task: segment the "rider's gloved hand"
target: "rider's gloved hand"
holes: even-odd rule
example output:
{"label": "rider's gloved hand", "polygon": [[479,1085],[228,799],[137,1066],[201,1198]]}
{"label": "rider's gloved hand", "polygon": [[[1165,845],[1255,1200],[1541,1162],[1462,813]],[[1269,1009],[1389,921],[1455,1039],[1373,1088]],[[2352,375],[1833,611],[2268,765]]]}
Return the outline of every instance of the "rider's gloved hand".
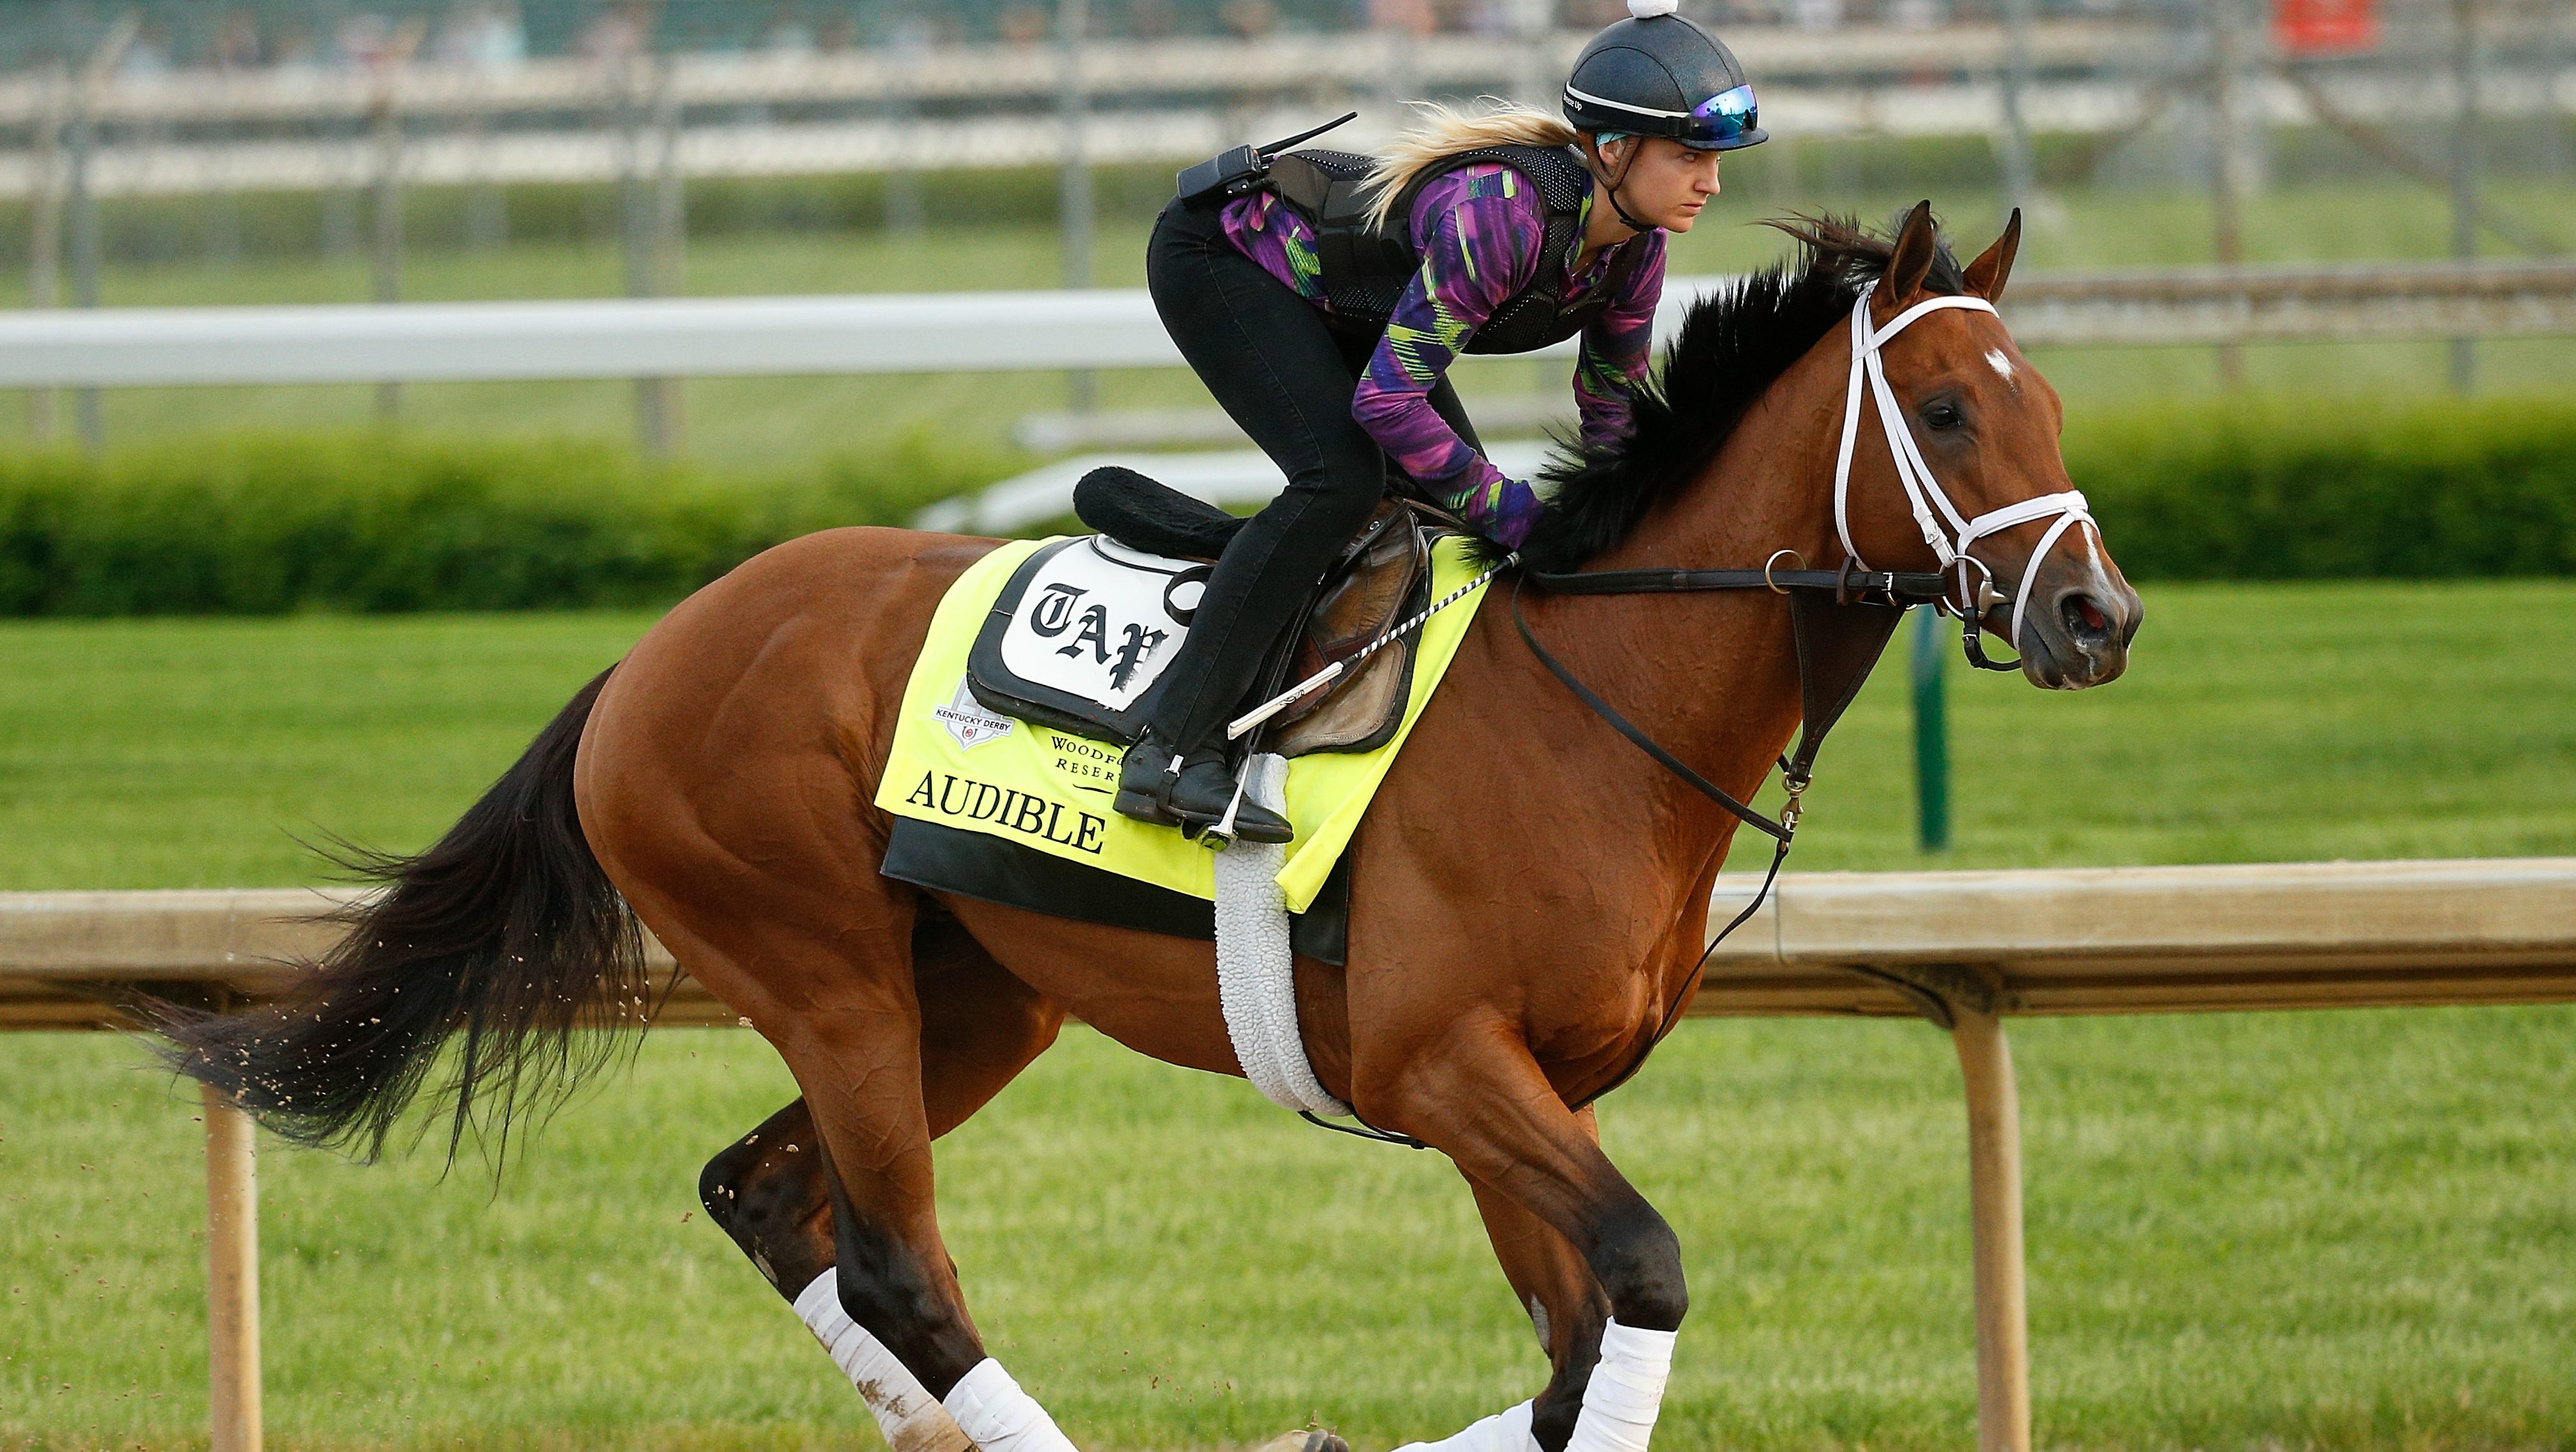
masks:
{"label": "rider's gloved hand", "polygon": [[1487,467],[1491,477],[1442,496],[1443,505],[1488,538],[1514,550],[1521,546],[1546,507],[1531,485],[1507,477]]}

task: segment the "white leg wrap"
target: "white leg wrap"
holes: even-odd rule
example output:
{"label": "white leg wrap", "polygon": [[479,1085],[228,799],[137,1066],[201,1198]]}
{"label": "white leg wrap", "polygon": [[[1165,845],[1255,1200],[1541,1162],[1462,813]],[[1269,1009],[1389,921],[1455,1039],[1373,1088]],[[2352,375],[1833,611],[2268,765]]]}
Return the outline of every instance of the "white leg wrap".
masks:
{"label": "white leg wrap", "polygon": [[1622,1326],[1613,1319],[1604,1330],[1599,1359],[1591,1375],[1567,1452],[1645,1452],[1668,1380],[1672,1351],[1677,1333],[1644,1330]]}
{"label": "white leg wrap", "polygon": [[1532,1432],[1533,1404],[1526,1401],[1503,1412],[1484,1418],[1460,1432],[1438,1442],[1409,1444],[1396,1452],[1539,1452]]}
{"label": "white leg wrap", "polygon": [[892,1452],[971,1452],[969,1440],[948,1412],[881,1342],[847,1316],[838,1296],[836,1273],[828,1268],[797,1296],[794,1309],[864,1398]]}
{"label": "white leg wrap", "polygon": [[1073,1445],[1036,1401],[1027,1395],[997,1361],[987,1357],[960,1379],[945,1399],[946,1410],[980,1452],[1077,1452]]}

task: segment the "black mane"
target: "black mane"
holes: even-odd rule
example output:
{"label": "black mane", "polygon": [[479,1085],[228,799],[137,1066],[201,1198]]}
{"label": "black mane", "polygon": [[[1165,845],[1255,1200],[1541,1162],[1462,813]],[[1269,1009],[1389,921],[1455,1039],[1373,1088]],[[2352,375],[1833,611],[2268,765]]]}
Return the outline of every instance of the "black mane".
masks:
{"label": "black mane", "polygon": [[[1623,539],[1653,505],[1694,478],[1733,430],[1754,401],[1833,327],[1846,322],[1859,295],[1884,272],[1894,252],[1892,236],[1873,235],[1848,219],[1803,215],[1767,223],[1800,242],[1798,254],[1694,305],[1664,357],[1662,369],[1636,392],[1630,432],[1614,440],[1561,453],[1543,474],[1553,488],[1553,499],[1519,551],[1525,564],[1541,572],[1571,571]],[[1964,287],[1958,262],[1945,244],[1940,246],[1924,286],[1934,292],[1958,293]]]}

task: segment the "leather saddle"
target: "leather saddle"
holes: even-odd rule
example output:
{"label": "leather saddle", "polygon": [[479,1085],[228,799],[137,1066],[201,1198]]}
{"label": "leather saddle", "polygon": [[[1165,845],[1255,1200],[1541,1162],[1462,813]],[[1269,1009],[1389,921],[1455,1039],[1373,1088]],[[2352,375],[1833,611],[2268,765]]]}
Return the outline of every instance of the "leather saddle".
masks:
{"label": "leather saddle", "polygon": [[[1248,708],[1336,662],[1349,660],[1430,602],[1430,542],[1457,529],[1444,515],[1411,501],[1389,497],[1340,553],[1283,661],[1277,651],[1259,696]],[[1411,691],[1415,638],[1409,635],[1372,655],[1365,664],[1303,697],[1272,718],[1265,730],[1265,748],[1290,757],[1321,752],[1366,752],[1384,745],[1399,727]],[[1130,549],[1177,559],[1213,562],[1246,521],[1129,469],[1112,466],[1092,470],[1074,490],[1075,512],[1084,523]]]}

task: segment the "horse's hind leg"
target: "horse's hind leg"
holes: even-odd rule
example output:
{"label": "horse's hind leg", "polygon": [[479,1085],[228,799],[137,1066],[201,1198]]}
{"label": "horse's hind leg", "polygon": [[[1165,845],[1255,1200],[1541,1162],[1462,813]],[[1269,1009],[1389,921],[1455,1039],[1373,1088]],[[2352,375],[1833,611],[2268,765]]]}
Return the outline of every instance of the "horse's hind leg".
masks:
{"label": "horse's hind leg", "polygon": [[798,1291],[831,1267],[834,1231],[819,1139],[807,1101],[800,1097],[767,1118],[752,1132],[721,1150],[702,1170],[698,1194],[711,1219],[736,1243],[759,1271],[791,1304]]}
{"label": "horse's hind leg", "polygon": [[[932,1138],[940,1138],[976,1113],[1054,1041],[1062,1021],[1062,1010],[1001,968],[948,914],[927,903],[914,929],[914,985],[921,1012],[923,1099]],[[789,1302],[834,1264],[834,1224],[812,1111],[800,1097],[711,1159],[700,1176],[700,1198],[711,1217],[733,1240]]]}
{"label": "horse's hind leg", "polygon": [[[851,1377],[896,1452],[962,1448],[966,1439],[927,1388],[878,1340],[850,1319],[837,1264],[881,1268],[901,1257],[856,1211],[831,1174],[808,1101],[799,1098],[710,1161],[700,1179],[701,1201]],[[920,1010],[923,1105],[933,1139],[965,1122],[1053,1041],[1062,1011],[1007,973],[945,913],[926,903],[914,932],[915,991]],[[861,1275],[872,1284],[866,1299],[885,1300],[882,1271]]]}
{"label": "horse's hind leg", "polygon": [[888,819],[868,806],[908,674],[937,595],[983,548],[883,532],[830,532],[771,550],[677,607],[633,649],[598,697],[576,759],[576,805],[589,847],[636,914],[698,981],[760,1031],[780,1053],[807,1102],[847,1210],[837,1205],[833,1283],[846,1314],[944,1404],[983,1452],[1070,1448],[1051,1421],[983,1351],[937,1225],[924,1069],[924,1011],[912,954],[923,894],[882,877]]}

